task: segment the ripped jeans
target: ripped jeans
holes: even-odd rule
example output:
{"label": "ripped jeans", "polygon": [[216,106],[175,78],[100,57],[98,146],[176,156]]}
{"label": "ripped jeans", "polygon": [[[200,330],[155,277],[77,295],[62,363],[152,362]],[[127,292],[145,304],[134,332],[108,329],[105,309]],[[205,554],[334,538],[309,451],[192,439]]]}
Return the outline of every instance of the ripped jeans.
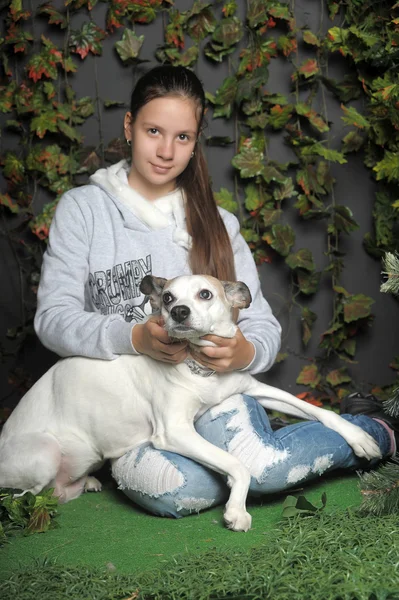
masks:
{"label": "ripped jeans", "polygon": [[[196,421],[195,428],[205,439],[235,456],[246,466],[251,475],[249,496],[257,496],[279,492],[312,480],[324,473],[337,469],[366,469],[377,464],[378,460],[368,461],[357,457],[342,437],[334,431],[315,421],[306,421],[284,427],[276,431],[272,431],[266,412],[254,399],[247,396],[235,395],[214,408],[210,409]],[[132,450],[114,462],[112,472],[120,488],[134,502],[153,514],[176,518],[227,502],[229,494],[226,478],[187,458],[171,452],[154,449],[151,445],[146,444]],[[364,415],[344,415],[343,418],[359,426],[376,440],[384,457],[391,453],[391,440],[387,429],[378,422]]]}

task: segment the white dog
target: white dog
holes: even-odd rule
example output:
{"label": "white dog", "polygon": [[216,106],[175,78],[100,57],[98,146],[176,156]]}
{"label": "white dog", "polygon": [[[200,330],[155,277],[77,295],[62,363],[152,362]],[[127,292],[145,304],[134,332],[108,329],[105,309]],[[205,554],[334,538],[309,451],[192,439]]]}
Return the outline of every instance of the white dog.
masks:
{"label": "white dog", "polygon": [[[372,458],[381,456],[375,440],[360,428],[344,420],[334,412],[315,407],[288,393],[259,382],[246,372],[212,373],[206,377],[197,375],[195,370],[204,368],[191,360],[175,366],[143,356],[124,355],[113,361],[107,361],[77,357],[60,360],[28,391],[6,422],[0,440],[0,486],[38,493],[45,488],[52,487],[63,502],[76,498],[85,490],[101,490],[100,482],[87,475],[108,459],[116,459],[140,444],[150,442],[154,447],[184,455],[226,476],[231,492],[224,515],[227,526],[236,531],[247,531],[251,525],[251,518],[245,507],[250,478],[248,471],[239,460],[203,439],[194,429],[193,421],[211,407],[238,393],[255,397],[263,407],[290,414],[303,419],[318,420],[341,435],[359,457]],[[184,276],[168,280],[146,275],[141,285],[142,292],[149,295],[153,308],[160,310],[165,322],[165,328],[171,337],[187,339],[198,346],[205,343],[200,337],[210,333],[224,337],[233,337],[236,329],[231,316],[233,307],[241,309],[249,306],[251,299],[247,286],[240,282],[221,282],[209,276]]]}

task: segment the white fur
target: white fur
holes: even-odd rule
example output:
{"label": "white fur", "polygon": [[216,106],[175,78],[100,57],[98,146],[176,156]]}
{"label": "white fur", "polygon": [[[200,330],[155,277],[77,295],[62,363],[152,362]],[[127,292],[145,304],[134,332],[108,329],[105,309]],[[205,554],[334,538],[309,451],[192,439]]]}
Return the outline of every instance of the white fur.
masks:
{"label": "white fur", "polygon": [[[341,435],[359,456],[369,459],[380,456],[379,448],[371,436],[333,412],[313,406],[288,393],[259,382],[246,372],[232,372],[203,377],[193,374],[185,363],[174,366],[143,356],[124,355],[113,361],[107,361],[77,357],[60,360],[25,395],[7,421],[0,437],[0,486],[38,493],[45,487],[55,487],[55,493],[65,502],[79,496],[85,488],[99,490],[100,484],[95,480],[88,481],[88,476],[106,459],[115,459],[144,442],[151,442],[155,448],[167,450],[189,457],[214,470],[227,476],[231,491],[224,515],[227,526],[235,531],[247,531],[251,525],[251,517],[246,511],[245,504],[250,478],[248,471],[236,458],[206,441],[194,430],[193,422],[205,411],[237,393],[253,396],[265,407],[309,420],[318,420]],[[204,343],[199,337],[209,332],[231,338],[237,330],[231,319],[231,306],[242,308],[249,305],[250,295],[244,298],[242,284],[226,284],[209,277],[189,276],[166,281],[151,277],[144,278],[152,285],[151,302],[160,308],[168,331],[173,337],[190,338],[193,343]],[[179,325],[172,317],[172,309],[183,305],[189,310],[189,316]],[[166,292],[172,294],[173,300],[167,307],[162,303]],[[210,299],[202,299],[199,294],[204,288],[213,294]]]}

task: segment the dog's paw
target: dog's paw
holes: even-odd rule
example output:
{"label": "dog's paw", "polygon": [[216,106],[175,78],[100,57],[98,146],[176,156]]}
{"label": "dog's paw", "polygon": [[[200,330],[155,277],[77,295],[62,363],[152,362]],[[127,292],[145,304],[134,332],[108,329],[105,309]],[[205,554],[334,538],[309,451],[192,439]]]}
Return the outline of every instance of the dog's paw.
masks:
{"label": "dog's paw", "polygon": [[84,491],[87,492],[99,492],[102,490],[102,486],[101,482],[94,477],[92,476],[88,476],[84,487]]}
{"label": "dog's paw", "polygon": [[249,530],[251,526],[252,518],[250,514],[244,510],[230,507],[231,508],[227,508],[224,514],[224,519],[227,527],[234,531],[243,531],[245,532]]}
{"label": "dog's paw", "polygon": [[378,459],[382,458],[381,452],[379,447],[377,443],[373,437],[369,434],[358,427],[354,426],[356,430],[355,434],[350,436],[347,441],[357,456],[369,460],[376,458]]}

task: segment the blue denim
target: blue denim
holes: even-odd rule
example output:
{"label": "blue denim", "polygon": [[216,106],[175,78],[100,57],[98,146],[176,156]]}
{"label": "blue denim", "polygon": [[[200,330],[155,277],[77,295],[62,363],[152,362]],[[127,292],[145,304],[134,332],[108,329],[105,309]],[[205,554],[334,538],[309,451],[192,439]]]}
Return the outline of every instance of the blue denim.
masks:
{"label": "blue denim", "polygon": [[[245,464],[251,475],[250,496],[258,496],[280,492],[316,479],[320,475],[337,469],[358,470],[377,466],[378,460],[369,461],[358,458],[343,438],[336,432],[315,421],[305,421],[273,431],[266,412],[253,398],[237,395],[205,413],[196,421],[195,426],[199,434],[213,444],[233,454]],[[171,452],[157,450],[147,443],[127,453],[113,464],[113,475],[120,487],[131,500],[153,514],[177,518],[226,502],[229,495],[226,478],[187,458]],[[389,456],[391,448],[389,432],[378,422],[364,415],[343,415],[344,419],[357,425],[372,436],[378,444],[383,457]]]}

